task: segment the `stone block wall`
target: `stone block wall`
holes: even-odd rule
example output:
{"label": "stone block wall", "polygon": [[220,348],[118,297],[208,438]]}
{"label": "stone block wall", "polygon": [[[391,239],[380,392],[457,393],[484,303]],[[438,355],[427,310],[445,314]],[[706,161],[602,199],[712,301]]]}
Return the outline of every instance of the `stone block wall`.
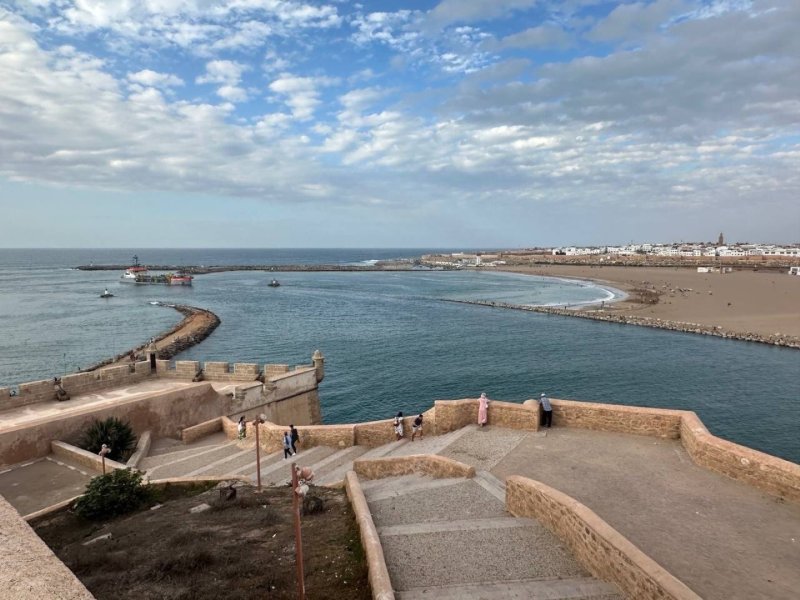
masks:
{"label": "stone block wall", "polygon": [[518,476],[510,476],[506,482],[506,509],[515,516],[535,518],[564,542],[579,562],[596,577],[615,584],[626,597],[638,600],[700,600],[699,596],[655,562],[588,508],[570,497],[540,482]]}
{"label": "stone block wall", "polygon": [[[644,435],[673,439],[680,438],[680,424],[683,411],[574,401],[551,399],[553,410],[553,426],[575,427],[594,430]],[[537,401],[528,401],[524,404],[534,402],[538,405]]]}
{"label": "stone block wall", "polygon": [[698,465],[795,503],[800,503],[800,465],[721,439],[711,434],[694,412],[684,412],[682,418],[680,434],[682,444],[694,462]]}
{"label": "stone block wall", "polygon": [[[488,424],[509,428],[536,431],[539,426],[538,403],[534,406],[494,400],[490,400],[488,411]],[[478,399],[461,399],[459,400],[436,400],[435,405],[435,412],[436,433],[440,434],[459,429],[467,425],[477,423],[478,413]]]}
{"label": "stone block wall", "polygon": [[264,366],[264,374],[265,380],[269,380],[274,377],[282,375],[289,372],[289,364],[268,364]]}
{"label": "stone block wall", "polygon": [[353,469],[358,476],[365,479],[377,479],[414,474],[430,476],[436,478],[457,478],[461,477],[470,478],[475,477],[475,468],[452,459],[436,455],[421,454],[417,455],[401,456],[372,459],[356,459],[353,464]]}
{"label": "stone block wall", "polygon": [[214,418],[196,425],[185,428],[181,431],[181,441],[184,443],[190,443],[213,433],[223,430],[222,418]]}

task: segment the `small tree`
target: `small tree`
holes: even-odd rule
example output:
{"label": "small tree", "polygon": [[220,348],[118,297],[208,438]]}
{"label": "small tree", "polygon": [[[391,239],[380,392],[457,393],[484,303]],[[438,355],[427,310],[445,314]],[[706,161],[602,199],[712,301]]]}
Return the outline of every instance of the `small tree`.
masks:
{"label": "small tree", "polygon": [[128,469],[116,469],[109,473],[92,478],[87,487],[84,495],[77,499],[74,505],[75,512],[81,517],[93,520],[105,519],[130,512],[139,508],[152,497],[150,489],[142,483],[142,474]]}
{"label": "small tree", "polygon": [[127,460],[136,444],[137,439],[129,423],[112,416],[103,421],[95,420],[85,431],[79,443],[80,447],[95,454],[99,452],[103,444],[107,444],[111,451],[108,455],[109,459],[118,461]]}

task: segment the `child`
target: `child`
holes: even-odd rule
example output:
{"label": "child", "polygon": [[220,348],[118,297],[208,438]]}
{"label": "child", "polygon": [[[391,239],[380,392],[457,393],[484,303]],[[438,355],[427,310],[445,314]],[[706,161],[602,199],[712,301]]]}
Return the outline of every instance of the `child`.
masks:
{"label": "child", "polygon": [[423,439],[424,435],[423,428],[423,415],[419,414],[415,419],[413,423],[412,430],[412,434],[411,441],[413,442],[416,435],[419,431],[420,438]]}
{"label": "child", "polygon": [[240,417],[237,428],[238,430],[238,439],[241,440],[246,437],[246,421],[244,415]]}

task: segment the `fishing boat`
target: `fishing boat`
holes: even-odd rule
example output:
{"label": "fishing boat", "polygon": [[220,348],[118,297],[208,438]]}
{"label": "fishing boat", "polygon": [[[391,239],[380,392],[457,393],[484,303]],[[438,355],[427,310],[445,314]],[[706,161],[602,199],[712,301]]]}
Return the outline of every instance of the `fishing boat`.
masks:
{"label": "fishing boat", "polygon": [[269,287],[278,287],[281,285],[276,279],[272,279],[268,284]]}
{"label": "fishing boat", "polygon": [[125,272],[121,277],[121,281],[128,283],[143,284],[179,286],[192,286],[193,276],[182,271],[176,273],[156,274],[150,274],[147,268],[139,263],[137,255],[133,255],[133,265],[127,268]]}
{"label": "fishing boat", "polygon": [[100,298],[109,298],[114,297],[114,294],[110,293],[106,288],[102,294],[101,293]]}
{"label": "fishing boat", "polygon": [[139,264],[138,255],[133,255],[133,265],[127,268],[123,275],[121,277],[121,281],[125,283],[138,283],[137,277],[142,276],[147,276],[148,271],[147,268]]}

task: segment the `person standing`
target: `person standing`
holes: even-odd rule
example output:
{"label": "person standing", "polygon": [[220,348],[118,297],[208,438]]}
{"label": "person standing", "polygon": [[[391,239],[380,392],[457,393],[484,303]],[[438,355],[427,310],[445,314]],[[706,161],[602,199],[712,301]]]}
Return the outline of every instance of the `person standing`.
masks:
{"label": "person standing", "polygon": [[546,393],[541,393],[540,400],[540,405],[542,409],[542,425],[547,428],[551,428],[552,418],[552,406],[549,399],[545,394]]}
{"label": "person standing", "polygon": [[482,428],[487,424],[488,420],[488,411],[489,401],[485,392],[481,394],[479,400],[478,419],[478,423]]}
{"label": "person standing", "polygon": [[402,411],[399,411],[394,419],[394,432],[396,436],[396,440],[401,440],[404,436],[403,419],[403,415]]}
{"label": "person standing", "polygon": [[284,461],[292,455],[292,443],[291,436],[289,431],[285,431],[283,438]]}
{"label": "person standing", "polygon": [[424,436],[423,427],[423,414],[419,414],[415,419],[412,426],[412,432],[411,441],[413,442],[418,432],[422,440]]}
{"label": "person standing", "polygon": [[237,427],[238,431],[238,439],[241,440],[246,437],[246,420],[244,415],[239,418]]}
{"label": "person standing", "polygon": [[293,453],[296,455],[297,453],[296,445],[299,440],[299,433],[293,424],[290,424],[291,445]]}

